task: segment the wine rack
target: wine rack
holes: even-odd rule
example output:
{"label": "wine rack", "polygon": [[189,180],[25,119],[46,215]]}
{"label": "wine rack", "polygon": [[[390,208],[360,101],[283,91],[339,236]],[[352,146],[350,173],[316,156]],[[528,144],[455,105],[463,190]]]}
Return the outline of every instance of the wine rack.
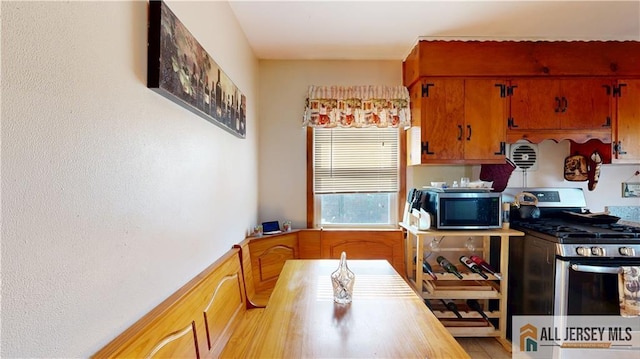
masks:
{"label": "wine rack", "polygon": [[[432,312],[455,337],[494,337],[509,351],[512,344],[507,340],[506,331],[509,237],[514,236],[524,236],[522,232],[510,229],[470,230],[419,230],[417,217],[409,215],[409,223],[401,222],[400,226],[405,229],[407,233],[405,246],[406,254],[405,258],[407,271],[407,278],[416,291],[429,301]],[[463,275],[461,280],[437,264],[430,263],[436,280],[422,270],[422,263],[425,252],[431,252],[430,262],[433,262],[438,255],[446,256],[453,265],[458,261],[459,256],[471,252],[489,261],[491,237],[500,237],[499,266],[494,264],[494,268],[499,267],[502,271],[496,275],[486,273],[488,279],[483,278],[478,274],[472,272],[461,263],[454,266]],[[448,245],[449,237],[480,238],[481,246],[469,248],[458,244],[452,239],[453,245]],[[474,299],[479,301],[484,313],[492,320],[488,321],[477,312],[465,304],[466,299]],[[461,319],[440,303],[440,299],[454,300],[458,305],[458,310],[462,317]],[[489,310],[489,302],[493,303],[497,302],[497,310]]]}

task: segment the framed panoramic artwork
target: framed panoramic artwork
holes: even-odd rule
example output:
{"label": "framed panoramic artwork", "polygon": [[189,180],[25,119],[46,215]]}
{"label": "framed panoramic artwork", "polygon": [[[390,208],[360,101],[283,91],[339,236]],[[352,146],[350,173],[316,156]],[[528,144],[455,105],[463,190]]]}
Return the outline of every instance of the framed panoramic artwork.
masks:
{"label": "framed panoramic artwork", "polygon": [[147,82],[148,87],[212,123],[241,138],[246,138],[246,98],[233,83],[163,1],[149,1],[148,65]]}

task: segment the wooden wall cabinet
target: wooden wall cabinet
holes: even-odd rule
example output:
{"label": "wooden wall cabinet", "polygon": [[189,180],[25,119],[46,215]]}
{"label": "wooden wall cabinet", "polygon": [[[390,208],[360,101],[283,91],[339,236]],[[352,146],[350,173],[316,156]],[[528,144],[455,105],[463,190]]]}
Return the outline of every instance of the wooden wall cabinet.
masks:
{"label": "wooden wall cabinet", "polygon": [[506,94],[506,80],[497,79],[423,78],[410,87],[412,119],[413,125],[407,137],[407,161],[408,165],[459,163],[469,164],[480,163],[503,163],[505,156],[507,99]]}
{"label": "wooden wall cabinet", "polygon": [[618,90],[615,97],[616,101],[616,115],[613,124],[613,135],[612,148],[613,154],[612,163],[640,163],[640,79],[629,79],[627,80],[619,80],[616,85]]}
{"label": "wooden wall cabinet", "polygon": [[[618,83],[640,80],[640,41],[419,41],[403,63],[403,84],[410,88],[414,128],[408,129],[408,164],[498,163],[504,161],[504,156],[492,157],[490,148],[497,138],[511,144],[523,139],[535,143],[549,139],[557,141],[568,139],[580,144],[594,138],[604,143],[613,143],[614,163],[638,162],[638,118],[639,114],[637,84],[630,83],[620,89]],[[490,94],[488,84],[483,91],[475,92],[470,79],[481,81],[494,78],[508,78],[506,90],[508,94],[505,135],[497,128],[478,137],[486,137],[477,143],[456,143],[462,125],[464,135],[468,125],[475,128],[473,120],[482,119],[493,127],[501,105],[490,97],[482,97],[485,101],[475,102],[474,93]],[[435,85],[428,88],[430,99],[423,97],[425,83]],[[436,86],[438,81],[452,81],[439,91]],[[471,115],[475,105],[479,112]],[[624,96],[625,89],[630,95]],[[461,92],[464,100],[459,98]]]}
{"label": "wooden wall cabinet", "polygon": [[640,74],[640,41],[438,41],[423,40],[417,43],[403,63],[403,84],[408,87],[424,77],[497,77],[507,76],[551,78],[564,77],[582,77],[637,78]]}
{"label": "wooden wall cabinet", "polygon": [[522,139],[537,143],[545,139],[553,139],[558,141],[564,139],[571,139],[577,142],[583,143],[590,139],[595,138],[605,142],[611,142],[612,111],[613,95],[615,87],[614,81],[607,79],[591,78],[545,79],[527,78],[511,80],[509,86],[510,112],[508,121],[507,142],[512,143]]}

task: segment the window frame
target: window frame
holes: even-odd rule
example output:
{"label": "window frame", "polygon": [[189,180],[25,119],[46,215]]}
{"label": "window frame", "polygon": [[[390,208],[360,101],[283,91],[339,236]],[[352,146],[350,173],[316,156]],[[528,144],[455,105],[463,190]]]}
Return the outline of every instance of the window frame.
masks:
{"label": "window frame", "polygon": [[[307,174],[306,178],[307,182],[307,228],[316,228],[316,203],[313,185],[314,180],[313,175],[314,166],[313,159],[313,127],[307,127],[306,138],[307,150],[306,163],[307,161],[306,170]],[[399,128],[399,141],[398,145],[399,157],[399,172],[398,176],[399,184],[399,189],[397,195],[397,217],[399,221],[402,217],[406,193],[406,159],[407,155],[406,148],[406,131]],[[352,226],[342,225],[331,228],[358,228],[363,227],[356,225]],[[389,226],[381,227],[371,227],[367,226],[366,228],[389,228]],[[397,223],[391,228],[399,228]]]}

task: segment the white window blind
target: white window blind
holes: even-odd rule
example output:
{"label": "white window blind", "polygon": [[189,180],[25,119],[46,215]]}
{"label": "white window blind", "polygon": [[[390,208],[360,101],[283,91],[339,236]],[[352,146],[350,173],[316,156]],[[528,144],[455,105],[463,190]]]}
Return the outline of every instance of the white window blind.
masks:
{"label": "white window blind", "polygon": [[399,156],[398,146],[399,138],[399,128],[381,128],[371,127],[369,128],[314,128],[314,193],[318,194],[329,193],[351,193],[398,192]]}

